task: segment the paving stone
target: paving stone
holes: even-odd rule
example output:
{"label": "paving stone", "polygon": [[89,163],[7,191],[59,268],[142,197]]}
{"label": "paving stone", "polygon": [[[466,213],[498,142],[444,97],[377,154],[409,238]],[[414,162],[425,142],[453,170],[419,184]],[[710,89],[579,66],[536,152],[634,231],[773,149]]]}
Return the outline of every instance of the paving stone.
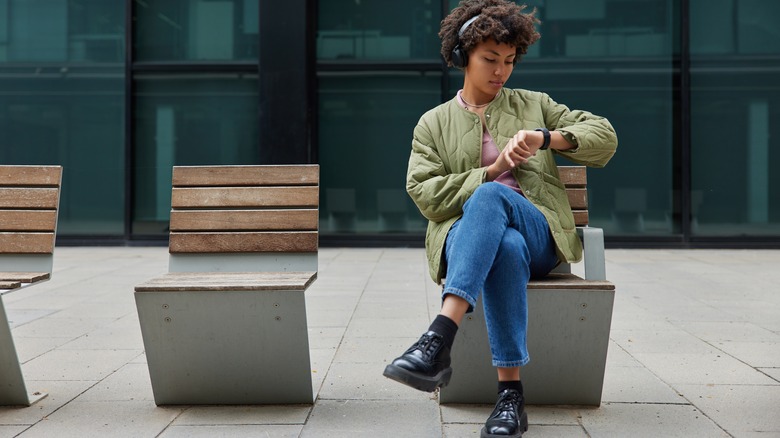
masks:
{"label": "paving stone", "polygon": [[434,394],[418,391],[396,382],[383,376],[384,364],[376,363],[333,363],[330,368],[319,393],[319,399],[336,400],[430,400],[435,398]]}
{"label": "paving stone", "polygon": [[30,426],[6,426],[0,425],[0,438],[9,438],[16,437],[26,429]]}
{"label": "paving stone", "polygon": [[173,426],[203,426],[226,425],[303,425],[312,410],[311,406],[301,405],[280,405],[278,406],[204,406],[189,407],[173,421]]}
{"label": "paving stone", "polygon": [[250,438],[263,437],[286,438],[298,438],[302,430],[303,425],[237,425],[233,426],[172,426],[166,429],[163,433],[159,435],[159,438],[239,438],[243,437]]}
{"label": "paving stone", "polygon": [[706,438],[728,437],[729,435],[709,418],[694,406],[686,405],[641,404],[632,403],[628,404],[603,404],[599,409],[585,410],[581,411],[583,426],[589,437],[624,437],[629,436],[633,438],[655,437]]}
{"label": "paving stone", "polygon": [[436,401],[413,401],[407,400],[395,402],[367,400],[363,401],[350,400],[340,401],[323,400],[316,404],[309,419],[302,432],[301,438],[319,438],[332,437],[336,438],[364,436],[375,438],[406,438],[439,437],[443,435]]}
{"label": "paving stone", "polygon": [[148,368],[146,364],[134,364],[130,363],[125,365],[118,370],[99,382],[79,397],[79,401],[84,402],[99,402],[128,401],[141,400],[153,403],[154,401]]}
{"label": "paving stone", "polygon": [[25,363],[23,368],[26,378],[34,380],[101,380],[120,368],[134,358],[141,354],[142,350],[54,350]]}
{"label": "paving stone", "polygon": [[45,421],[38,422],[23,434],[23,438],[48,438],[52,437],[65,438],[81,438],[91,436],[109,436],[119,438],[127,437],[131,438],[156,436],[166,428],[171,421],[181,412],[182,408],[159,408],[147,402],[141,401],[106,402],[75,402],[69,403],[47,417]]}
{"label": "paving stone", "polygon": [[29,407],[4,407],[0,406],[0,425],[32,425],[42,420],[52,413],[71,401],[88,389],[98,383],[97,381],[44,381],[26,380],[25,384],[28,390],[33,391],[39,391],[48,395]]}
{"label": "paving stone", "polygon": [[780,412],[778,408],[780,400],[780,385],[768,386],[738,385],[678,385],[678,390],[681,392],[709,417],[715,419],[721,427],[734,436],[742,436],[748,433],[761,433],[765,436],[780,436]]}
{"label": "paving stone", "polygon": [[668,403],[673,404],[686,402],[676,391],[657,377],[644,367],[624,367],[608,365],[606,370],[602,398],[602,402],[649,403]]}
{"label": "paving stone", "polygon": [[742,362],[720,351],[714,350],[708,353],[697,354],[663,353],[638,353],[633,356],[642,363],[661,379],[674,387],[678,384],[732,384],[755,385],[771,385],[775,383],[772,379]]}

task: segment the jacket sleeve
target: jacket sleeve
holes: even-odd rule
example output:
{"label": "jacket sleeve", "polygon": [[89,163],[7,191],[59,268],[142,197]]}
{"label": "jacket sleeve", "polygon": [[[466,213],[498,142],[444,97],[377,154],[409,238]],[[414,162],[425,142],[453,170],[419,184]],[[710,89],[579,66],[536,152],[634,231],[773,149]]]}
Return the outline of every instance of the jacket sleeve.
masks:
{"label": "jacket sleeve", "polygon": [[545,94],[542,102],[546,127],[551,130],[559,131],[569,141],[577,146],[573,149],[555,152],[576,163],[592,167],[604,167],[615,153],[618,141],[616,133],[610,122],[605,118],[598,116],[586,111],[576,110],[570,110],[564,105],[557,103]]}
{"label": "jacket sleeve", "polygon": [[415,128],[407,173],[406,188],[408,193],[415,203],[424,217],[433,222],[440,222],[462,214],[462,208],[466,201],[485,180],[485,170],[479,166],[461,173],[450,173],[447,157],[442,157],[441,152],[435,144],[431,131],[422,120]]}

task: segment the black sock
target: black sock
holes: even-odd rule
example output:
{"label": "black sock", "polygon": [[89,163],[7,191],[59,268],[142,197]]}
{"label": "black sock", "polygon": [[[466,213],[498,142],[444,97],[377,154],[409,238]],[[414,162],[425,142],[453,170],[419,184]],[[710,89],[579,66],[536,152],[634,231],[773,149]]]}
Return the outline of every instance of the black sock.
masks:
{"label": "black sock", "polygon": [[440,314],[434,320],[428,329],[435,332],[443,337],[445,345],[449,349],[451,349],[458,329],[458,325],[454,321],[447,317]]}
{"label": "black sock", "polygon": [[498,394],[508,389],[512,389],[516,390],[522,394],[523,392],[523,388],[520,380],[516,381],[498,381]]}

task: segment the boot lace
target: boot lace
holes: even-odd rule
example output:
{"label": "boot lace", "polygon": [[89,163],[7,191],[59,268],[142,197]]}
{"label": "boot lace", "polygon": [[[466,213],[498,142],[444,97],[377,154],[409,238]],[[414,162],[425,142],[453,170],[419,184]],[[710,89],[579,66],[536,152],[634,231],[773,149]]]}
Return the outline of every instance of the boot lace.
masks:
{"label": "boot lace", "polygon": [[423,334],[419,340],[408,350],[410,352],[414,350],[419,349],[425,356],[429,357],[435,355],[441,345],[443,341],[442,337],[438,335],[434,336],[427,334]]}

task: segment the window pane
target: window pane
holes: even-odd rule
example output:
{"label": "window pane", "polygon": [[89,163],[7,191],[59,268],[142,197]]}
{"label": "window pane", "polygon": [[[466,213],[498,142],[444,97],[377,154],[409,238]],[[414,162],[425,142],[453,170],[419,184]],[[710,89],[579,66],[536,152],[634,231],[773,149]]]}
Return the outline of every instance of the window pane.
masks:
{"label": "window pane", "polygon": [[107,2],[103,0],[0,0],[0,62],[37,62],[41,61],[58,62],[68,61],[75,62],[122,62],[124,57],[124,6],[118,2]]}
{"label": "window pane", "polygon": [[121,2],[45,0],[0,0],[0,133],[0,162],[10,164],[61,164],[64,169],[58,226],[58,235],[121,235],[124,231],[124,68],[122,64],[124,8]]}
{"label": "window pane", "polygon": [[136,25],[134,36],[134,61],[216,61],[257,60],[258,54],[259,0],[162,0],[148,1],[135,0],[133,4],[134,18]]}
{"label": "window pane", "polygon": [[427,224],[405,191],[405,177],[410,152],[413,129],[422,114],[439,103],[441,75],[437,73],[424,75],[411,72],[395,74],[348,73],[338,74],[319,74],[319,161],[321,165],[321,232],[326,233],[423,233]]}
{"label": "window pane", "polygon": [[321,0],[319,4],[317,42],[317,57],[322,60],[371,60],[392,59],[396,60],[421,59],[438,61],[440,59],[438,33],[441,16],[441,7],[439,1],[423,0],[368,1],[344,0]]}
{"label": "window pane", "polygon": [[259,156],[257,124],[258,79],[256,75],[223,74],[203,76],[181,75],[137,76],[135,83],[135,111],[134,122],[135,144],[133,233],[143,235],[167,233],[171,198],[171,174],[173,165],[223,165],[258,164]]}
{"label": "window pane", "polygon": [[691,34],[692,56],[691,68],[692,130],[692,225],[694,234],[703,236],[780,235],[780,169],[775,165],[780,159],[780,125],[774,123],[780,116],[780,48],[776,33],[777,23],[780,18],[780,3],[773,0],[719,0],[716,7],[709,1],[691,0]]}

